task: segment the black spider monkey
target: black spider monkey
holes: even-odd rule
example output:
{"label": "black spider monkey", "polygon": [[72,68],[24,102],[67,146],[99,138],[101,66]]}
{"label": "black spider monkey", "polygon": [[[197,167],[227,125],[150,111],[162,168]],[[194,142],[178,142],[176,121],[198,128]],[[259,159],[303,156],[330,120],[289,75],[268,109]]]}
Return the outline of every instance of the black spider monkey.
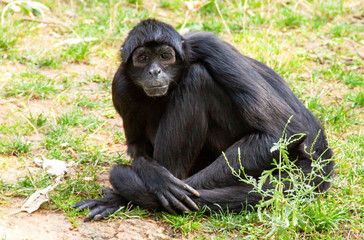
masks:
{"label": "black spider monkey", "polygon": [[[288,147],[289,156],[304,173],[313,172],[312,161],[320,157],[327,160],[321,173],[325,179],[318,177],[311,183],[318,192],[327,190],[330,185],[326,178],[331,176],[334,164],[323,129],[319,122],[294,94],[283,79],[274,71],[262,63],[241,54],[232,46],[211,33],[201,32],[191,33],[181,36],[172,26],[153,19],[149,19],[141,22],[131,30],[122,47],[122,62],[115,75],[112,86],[112,96],[114,105],[123,120],[128,152],[134,160],[131,166],[121,165],[115,166],[109,175],[113,189],[106,189],[104,198],[96,200],[85,200],[74,205],[79,211],[86,208],[92,209],[84,220],[98,220],[117,210],[121,206],[131,203],[148,209],[167,210],[172,213],[184,211],[198,210],[201,206],[206,206],[213,210],[226,209],[239,211],[246,205],[254,205],[261,199],[260,195],[251,191],[253,186],[239,181],[232,173],[222,152],[224,152],[231,166],[236,170],[240,168],[239,157],[246,174],[258,178],[264,170],[272,169],[273,158],[278,159],[278,151],[270,152],[272,147],[280,138],[289,118],[293,116],[285,131],[287,138],[302,132],[305,136]],[[309,156],[305,151],[305,146],[314,150],[314,156]],[[273,187],[267,182],[263,187],[268,188]]]}

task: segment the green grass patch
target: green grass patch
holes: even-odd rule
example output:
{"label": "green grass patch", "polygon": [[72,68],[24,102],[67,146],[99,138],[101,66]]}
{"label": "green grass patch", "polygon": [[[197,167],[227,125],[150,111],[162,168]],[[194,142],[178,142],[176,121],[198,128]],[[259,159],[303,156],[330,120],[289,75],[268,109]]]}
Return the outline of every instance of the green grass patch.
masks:
{"label": "green grass patch", "polygon": [[0,153],[2,154],[9,155],[13,155],[18,156],[23,155],[29,152],[30,151],[31,143],[19,137],[14,137],[16,138],[4,139],[0,142]]}
{"label": "green grass patch", "polygon": [[[47,158],[73,162],[72,172],[50,195],[51,201],[43,207],[50,209],[62,209],[63,213],[76,228],[80,213],[76,213],[68,207],[81,199],[99,197],[99,188],[104,185],[99,178],[115,164],[131,163],[124,153],[125,136],[121,127],[122,123],[112,106],[111,93],[111,81],[120,60],[118,56],[120,47],[130,29],[141,20],[150,17],[165,21],[184,31],[212,31],[238,48],[240,52],[265,63],[284,77],[295,93],[324,125],[337,163],[331,189],[317,198],[305,201],[295,198],[283,198],[278,190],[270,205],[255,211],[243,211],[239,213],[222,212],[204,216],[203,211],[177,216],[166,213],[156,213],[129,206],[115,214],[110,221],[128,218],[153,218],[159,222],[167,223],[175,238],[184,237],[194,239],[263,239],[269,237],[277,239],[364,239],[364,163],[363,107],[364,65],[363,51],[364,35],[363,15],[364,5],[359,1],[330,0],[326,1],[278,1],[264,0],[230,1],[225,0],[188,2],[179,0],[129,1],[70,1],[38,0],[45,8],[35,8],[30,1],[16,2],[18,8],[8,8],[4,13],[0,33],[0,176],[6,176],[9,168],[18,167],[25,175],[19,177],[17,182],[9,183],[5,178],[0,180],[0,203],[12,204],[13,196],[28,196],[37,190],[48,186],[54,182],[54,177],[49,176],[41,169],[35,174],[28,170],[37,167],[32,160],[40,155]],[[0,1],[0,15],[4,10],[9,1]],[[14,160],[20,162],[22,166],[15,166]],[[187,11],[187,2],[192,8]]]}
{"label": "green grass patch", "polygon": [[18,75],[14,75],[11,81],[5,85],[3,94],[7,97],[17,97],[22,96],[27,98],[40,99],[50,98],[50,97],[54,96],[62,90],[63,90],[63,86],[56,83],[55,79],[50,79],[43,75],[38,72],[29,71],[31,72],[25,72]]}

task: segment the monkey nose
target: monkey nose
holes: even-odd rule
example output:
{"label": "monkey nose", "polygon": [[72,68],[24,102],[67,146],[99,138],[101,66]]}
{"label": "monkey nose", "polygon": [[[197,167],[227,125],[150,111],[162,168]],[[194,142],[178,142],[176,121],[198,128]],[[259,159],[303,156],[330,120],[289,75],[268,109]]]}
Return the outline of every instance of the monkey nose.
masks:
{"label": "monkey nose", "polygon": [[153,68],[155,69],[151,69],[149,72],[149,74],[153,76],[157,76],[161,73],[161,69],[159,68]]}

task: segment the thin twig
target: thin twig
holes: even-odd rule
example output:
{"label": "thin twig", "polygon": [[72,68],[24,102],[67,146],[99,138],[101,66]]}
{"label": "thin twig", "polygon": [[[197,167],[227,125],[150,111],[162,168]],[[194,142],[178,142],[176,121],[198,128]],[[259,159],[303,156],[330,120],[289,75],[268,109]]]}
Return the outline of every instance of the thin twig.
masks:
{"label": "thin twig", "polygon": [[[16,1],[8,1],[7,4],[3,10],[1,16],[1,24],[4,25],[5,21],[5,15],[8,10],[13,6],[15,6],[20,7],[17,5],[26,4],[32,4],[36,3],[40,6],[38,7],[43,9],[42,10],[47,9],[45,10],[49,10],[49,8],[42,4],[38,2],[28,1],[30,0],[18,0]],[[33,18],[35,17],[32,11],[28,11],[28,14]],[[30,6],[33,9],[40,10],[34,7]],[[43,12],[41,10],[42,16],[43,14]]]}
{"label": "thin twig", "polygon": [[106,121],[100,125],[94,132],[87,136],[86,136],[85,140],[91,139],[103,126],[107,124],[107,121]]}
{"label": "thin twig", "polygon": [[215,5],[217,9],[221,19],[226,30],[228,34],[232,41],[234,41],[233,38],[233,37],[230,30],[227,25],[223,17],[219,7],[216,1],[215,0]]}
{"label": "thin twig", "polygon": [[350,40],[348,41],[351,43],[355,50],[357,54],[360,58],[364,60],[364,55],[361,54],[359,50],[358,50],[354,41]]}
{"label": "thin twig", "polygon": [[116,18],[116,12],[119,7],[121,4],[121,2],[117,3],[113,8],[113,4],[112,0],[110,0],[110,17],[109,28],[106,36],[101,43],[94,46],[91,50],[94,51],[103,46],[105,42],[109,39],[114,29],[114,22]]}
{"label": "thin twig", "polygon": [[29,21],[37,22],[47,24],[61,25],[62,26],[69,29],[70,30],[80,39],[81,39],[83,44],[85,44],[82,37],[71,27],[61,22],[57,21],[50,21],[37,19],[33,18],[23,17],[22,20]]}
{"label": "thin twig", "polygon": [[187,11],[185,13],[185,18],[183,23],[180,29],[181,32],[183,32],[186,25],[192,13],[193,13],[197,11],[211,2],[212,1],[208,1],[204,3],[197,6],[196,4],[195,6],[191,3],[193,2],[185,2],[185,6],[187,7]]}
{"label": "thin twig", "polygon": [[36,133],[36,134],[40,134],[39,133],[36,127],[32,124],[30,120],[20,112],[19,111],[20,116],[25,119],[28,124],[33,128]]}

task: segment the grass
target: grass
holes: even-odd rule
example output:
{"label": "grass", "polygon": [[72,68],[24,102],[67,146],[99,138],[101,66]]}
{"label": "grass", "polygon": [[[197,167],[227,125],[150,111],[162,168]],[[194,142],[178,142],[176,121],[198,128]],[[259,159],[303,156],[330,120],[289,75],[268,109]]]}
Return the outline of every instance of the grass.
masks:
{"label": "grass", "polygon": [[0,148],[0,153],[2,154],[6,154],[18,156],[28,153],[30,149],[31,143],[29,143],[25,140],[24,140],[19,137],[14,138],[16,139],[3,139],[3,140],[0,144],[1,150]]}
{"label": "grass", "polygon": [[[162,213],[155,213],[136,208],[118,212],[111,218],[149,217],[168,224],[177,237],[200,239],[261,239],[272,233],[271,238],[288,239],[362,239],[364,235],[364,133],[363,129],[364,41],[364,5],[359,1],[339,0],[317,1],[278,1],[258,0],[236,1],[198,1],[187,6],[185,2],[177,0],[169,1],[62,1],[38,1],[48,8],[27,7],[26,2],[21,5],[19,11],[9,8],[4,13],[4,20],[0,29],[0,203],[11,202],[15,196],[28,196],[38,189],[52,184],[54,179],[41,170],[36,174],[28,173],[19,175],[16,182],[8,181],[6,172],[15,160],[22,169],[35,166],[34,159],[40,155],[74,163],[73,171],[51,195],[51,202],[45,208],[60,209],[76,227],[79,214],[69,210],[69,206],[80,199],[98,197],[98,187],[106,184],[98,179],[115,164],[130,162],[125,156],[124,140],[119,118],[111,105],[110,84],[119,62],[119,49],[128,32],[139,20],[152,17],[168,22],[181,31],[212,31],[235,46],[244,54],[264,62],[284,77],[295,93],[320,120],[325,127],[330,144],[335,153],[336,173],[331,189],[316,200],[301,204],[295,208],[298,219],[305,219],[306,228],[274,221],[266,216],[273,216],[278,207],[268,208],[265,217],[259,216],[259,212],[223,213],[206,216],[200,212],[178,216]],[[0,13],[5,9],[7,1],[0,1]]]}
{"label": "grass", "polygon": [[54,79],[46,79],[46,77],[38,72],[26,72],[18,75],[14,75],[10,82],[5,85],[4,91],[5,97],[16,97],[23,96],[29,98],[40,98],[42,99],[46,98],[51,97],[59,93],[62,87],[56,85]]}
{"label": "grass", "polygon": [[[344,217],[340,217],[346,213],[346,211],[335,211],[335,216],[331,219],[324,218],[325,223],[323,228],[321,219],[324,215],[320,208],[322,195],[318,194],[312,184],[317,177],[331,183],[331,179],[322,174],[324,167],[330,163],[319,156],[318,159],[312,159],[313,147],[305,151],[311,156],[313,172],[306,174],[291,161],[289,160],[288,151],[288,146],[302,138],[305,134],[296,134],[287,139],[284,129],[282,137],[270,150],[279,152],[279,158],[273,160],[273,169],[264,171],[259,179],[254,178],[246,175],[242,166],[237,170],[230,166],[229,159],[225,158],[233,174],[243,182],[253,186],[252,192],[259,193],[263,198],[256,207],[259,221],[264,224],[270,226],[270,231],[267,235],[268,238],[273,237],[291,239],[295,238],[296,232],[310,233],[320,231],[327,228],[334,227],[341,222],[350,221]],[[264,189],[264,183],[270,183],[273,188]],[[291,186],[288,191],[285,186]],[[319,201],[314,204],[311,204],[315,201]],[[318,221],[316,221],[316,217],[319,217]],[[290,118],[287,124],[290,124]],[[317,133],[318,138],[320,133]],[[313,206],[313,211],[310,210]]]}

